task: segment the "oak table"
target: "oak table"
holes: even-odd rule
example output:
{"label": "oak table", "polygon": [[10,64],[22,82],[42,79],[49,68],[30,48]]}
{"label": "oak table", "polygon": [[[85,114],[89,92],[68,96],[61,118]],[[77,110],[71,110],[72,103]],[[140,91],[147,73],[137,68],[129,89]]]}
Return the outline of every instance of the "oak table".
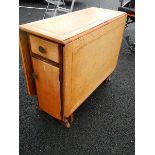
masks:
{"label": "oak table", "polygon": [[73,117],[72,118],[74,112],[96,88],[113,72],[116,67],[124,30],[126,21],[126,13],[110,10],[92,7],[63,15],[34,22],[26,24],[20,25],[20,48],[24,71],[25,75],[28,94],[31,96],[37,95],[38,99],[38,106],[39,108],[60,121],[67,127],[69,127]]}

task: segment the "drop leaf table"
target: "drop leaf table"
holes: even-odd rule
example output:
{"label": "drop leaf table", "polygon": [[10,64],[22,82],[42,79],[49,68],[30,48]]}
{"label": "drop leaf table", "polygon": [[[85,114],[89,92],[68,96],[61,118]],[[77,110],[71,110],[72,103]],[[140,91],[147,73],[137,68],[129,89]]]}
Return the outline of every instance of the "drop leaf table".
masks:
{"label": "drop leaf table", "polygon": [[26,24],[20,25],[19,36],[20,34],[20,50],[26,82],[28,94],[31,96],[37,95],[38,99],[38,106],[40,110],[44,111],[55,118],[62,122],[68,129],[73,119],[73,113],[98,86],[109,77],[116,67],[124,30],[126,21],[126,13],[118,11],[104,9],[92,7],[63,15],[34,22]]}

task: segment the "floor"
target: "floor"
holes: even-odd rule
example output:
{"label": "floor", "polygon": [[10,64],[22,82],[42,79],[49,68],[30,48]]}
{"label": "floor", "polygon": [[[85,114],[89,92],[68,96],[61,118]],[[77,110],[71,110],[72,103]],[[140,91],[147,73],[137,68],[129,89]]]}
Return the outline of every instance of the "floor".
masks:
{"label": "floor", "polygon": [[[27,93],[24,75],[23,73],[21,59],[19,63],[19,75],[20,77],[19,82],[20,86],[19,91],[20,99],[19,97],[20,105],[19,104],[20,112],[19,116],[20,120],[20,154],[23,155],[95,155],[93,154],[102,155],[135,155],[135,81],[135,54],[128,51],[123,40],[118,63],[118,64],[116,69],[111,76],[111,82],[105,84],[101,84],[75,113],[75,117],[72,125],[70,129],[66,129],[57,121],[45,113],[40,112],[37,107],[37,97],[28,97]],[[42,19],[44,10],[20,8],[19,23],[21,24]],[[103,0],[102,5],[103,8],[118,10],[116,8],[120,5],[118,0]],[[123,35],[130,35],[133,42],[135,37],[134,32],[135,25],[131,23]],[[20,2],[20,6],[24,6],[47,7],[42,3],[33,3],[29,1],[24,2]],[[87,6],[86,1],[78,0],[75,4],[74,10],[85,8]],[[89,0],[89,6],[98,6],[98,1]],[[68,1],[67,6],[70,4]]]}

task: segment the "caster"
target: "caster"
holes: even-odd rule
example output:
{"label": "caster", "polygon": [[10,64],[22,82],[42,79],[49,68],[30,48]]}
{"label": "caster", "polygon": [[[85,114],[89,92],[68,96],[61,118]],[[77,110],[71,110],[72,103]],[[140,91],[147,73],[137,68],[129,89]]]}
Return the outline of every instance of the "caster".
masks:
{"label": "caster", "polygon": [[72,123],[74,118],[73,115],[73,113],[68,119],[69,122]]}
{"label": "caster", "polygon": [[64,118],[63,124],[66,128],[70,128],[71,126],[71,125],[68,119]]}

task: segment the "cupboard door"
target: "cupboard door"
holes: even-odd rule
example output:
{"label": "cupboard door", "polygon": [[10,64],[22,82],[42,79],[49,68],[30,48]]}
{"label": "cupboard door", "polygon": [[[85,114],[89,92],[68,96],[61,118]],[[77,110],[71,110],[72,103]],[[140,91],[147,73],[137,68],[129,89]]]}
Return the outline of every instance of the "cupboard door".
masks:
{"label": "cupboard door", "polygon": [[32,58],[34,71],[37,94],[38,98],[39,106],[42,110],[46,112],[52,116],[58,119],[61,119],[61,115],[60,114],[61,110],[60,91],[59,71],[59,68],[58,68],[40,60],[35,58]]}

